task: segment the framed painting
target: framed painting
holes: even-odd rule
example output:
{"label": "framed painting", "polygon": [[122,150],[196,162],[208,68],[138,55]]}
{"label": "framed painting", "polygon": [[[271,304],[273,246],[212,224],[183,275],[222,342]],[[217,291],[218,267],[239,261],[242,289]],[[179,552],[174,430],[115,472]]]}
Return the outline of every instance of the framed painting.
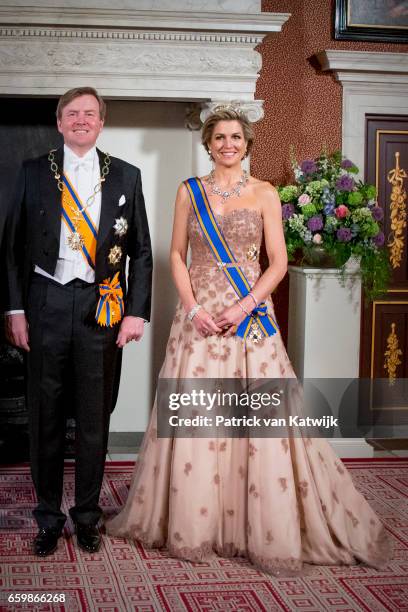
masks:
{"label": "framed painting", "polygon": [[335,39],[343,40],[408,43],[408,0],[335,0]]}

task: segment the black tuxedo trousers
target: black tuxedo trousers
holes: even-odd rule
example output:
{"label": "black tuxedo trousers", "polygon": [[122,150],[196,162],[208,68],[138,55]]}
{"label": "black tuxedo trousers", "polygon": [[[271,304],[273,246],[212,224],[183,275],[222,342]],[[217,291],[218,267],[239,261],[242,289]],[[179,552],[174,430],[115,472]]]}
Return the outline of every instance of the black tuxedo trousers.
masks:
{"label": "black tuxedo trousers", "polygon": [[112,327],[102,327],[93,322],[98,297],[98,286],[78,280],[63,285],[34,273],[29,287],[28,311],[30,351],[27,358],[28,374],[27,398],[30,418],[31,451],[31,469],[38,500],[34,515],[40,527],[54,527],[61,530],[67,517],[61,510],[63,484],[65,429],[65,402],[69,399],[76,423],[75,474],[75,505],[69,511],[75,523],[96,524],[100,517],[99,496],[102,483],[114,389],[116,366],[121,353],[116,344],[119,325]]}

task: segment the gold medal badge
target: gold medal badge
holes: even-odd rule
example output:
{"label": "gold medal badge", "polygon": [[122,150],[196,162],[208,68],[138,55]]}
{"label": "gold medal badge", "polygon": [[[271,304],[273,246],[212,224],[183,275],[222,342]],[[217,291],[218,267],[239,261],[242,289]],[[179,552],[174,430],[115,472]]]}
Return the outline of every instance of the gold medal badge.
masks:
{"label": "gold medal badge", "polygon": [[116,265],[121,261],[122,255],[122,248],[118,245],[114,245],[110,250],[108,256],[108,260],[110,265]]}

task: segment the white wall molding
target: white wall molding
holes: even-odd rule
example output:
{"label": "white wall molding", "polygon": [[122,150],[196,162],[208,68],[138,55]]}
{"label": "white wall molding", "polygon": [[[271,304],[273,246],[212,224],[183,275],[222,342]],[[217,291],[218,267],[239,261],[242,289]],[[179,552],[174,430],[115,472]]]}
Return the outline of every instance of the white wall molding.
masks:
{"label": "white wall molding", "polygon": [[326,50],[316,55],[321,66],[324,71],[333,71],[339,81],[343,84],[348,81],[358,81],[367,84],[371,84],[377,82],[385,82],[389,79],[398,79],[402,82],[407,82],[408,68],[408,53],[402,53],[363,51],[331,50]]}
{"label": "white wall molding", "polygon": [[402,53],[394,53],[326,50],[316,56],[324,71],[333,71],[335,78],[343,85],[342,140],[342,147],[343,153],[354,161],[360,169],[360,178],[364,177],[365,123],[365,114],[408,114],[408,54]]}

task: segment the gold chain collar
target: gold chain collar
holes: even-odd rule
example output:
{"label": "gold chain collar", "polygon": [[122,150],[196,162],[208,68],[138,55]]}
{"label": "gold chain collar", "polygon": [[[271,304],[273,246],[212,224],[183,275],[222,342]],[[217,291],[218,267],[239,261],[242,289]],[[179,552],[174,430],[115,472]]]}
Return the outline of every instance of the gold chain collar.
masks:
{"label": "gold chain collar", "polygon": [[[93,194],[88,198],[83,208],[77,211],[81,213],[87,210],[93,203],[97,194],[101,191],[102,187],[102,183],[105,181],[106,177],[109,173],[110,169],[111,159],[109,153],[106,153],[104,159],[103,166],[101,170],[101,177],[97,184],[95,185]],[[50,170],[54,173],[54,177],[57,182],[58,189],[63,192],[64,188],[64,184],[61,178],[61,173],[57,164],[55,161],[55,153],[57,149],[53,149],[49,151],[48,159],[50,162]]]}

